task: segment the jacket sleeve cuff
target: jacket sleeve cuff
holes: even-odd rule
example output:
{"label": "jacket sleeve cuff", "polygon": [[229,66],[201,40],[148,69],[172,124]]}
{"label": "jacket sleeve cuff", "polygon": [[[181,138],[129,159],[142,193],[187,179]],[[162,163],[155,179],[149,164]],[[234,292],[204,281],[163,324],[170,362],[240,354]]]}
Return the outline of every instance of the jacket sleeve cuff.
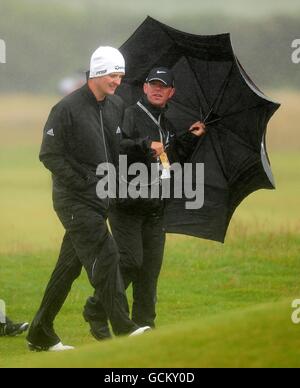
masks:
{"label": "jacket sleeve cuff", "polygon": [[145,147],[147,151],[151,152],[151,150],[152,140],[149,138],[148,137],[145,141]]}

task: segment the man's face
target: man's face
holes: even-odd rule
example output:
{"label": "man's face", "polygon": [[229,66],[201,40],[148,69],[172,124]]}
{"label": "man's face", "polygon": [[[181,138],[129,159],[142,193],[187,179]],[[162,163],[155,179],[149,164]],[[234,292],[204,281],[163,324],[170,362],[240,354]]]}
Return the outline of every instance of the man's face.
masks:
{"label": "man's face", "polygon": [[102,94],[107,95],[111,95],[115,94],[116,89],[119,87],[125,75],[124,73],[113,73],[102,77],[94,78],[94,82],[96,83],[98,89]]}
{"label": "man's face", "polygon": [[171,87],[168,87],[163,83],[159,81],[152,81],[152,82],[144,84],[144,92],[146,95],[150,104],[151,104],[156,107],[163,108],[165,107],[169,100],[173,97],[175,93],[175,89]]}

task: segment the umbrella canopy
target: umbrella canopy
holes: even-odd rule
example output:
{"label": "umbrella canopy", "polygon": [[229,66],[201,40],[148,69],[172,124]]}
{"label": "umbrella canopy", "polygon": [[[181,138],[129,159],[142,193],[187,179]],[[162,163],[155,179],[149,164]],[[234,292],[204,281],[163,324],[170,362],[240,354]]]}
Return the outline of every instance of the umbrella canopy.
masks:
{"label": "umbrella canopy", "polygon": [[186,198],[169,201],[166,211],[166,232],[185,234],[223,242],[231,219],[237,206],[250,194],[259,189],[274,189],[275,185],[266,148],[266,132],[268,122],[280,105],[267,98],[253,83],[242,67],[234,53],[229,34],[210,36],[200,36],[181,32],[148,17],[132,36],[120,49],[126,60],[127,74],[118,92],[128,105],[136,103],[142,94],[142,86],[150,70],[157,66],[169,67],[173,70],[176,82],[176,94],[170,103],[167,115],[178,133],[185,131],[196,121],[206,122],[207,134],[200,139],[188,162],[205,164],[205,195],[204,206],[197,210],[186,210]]}

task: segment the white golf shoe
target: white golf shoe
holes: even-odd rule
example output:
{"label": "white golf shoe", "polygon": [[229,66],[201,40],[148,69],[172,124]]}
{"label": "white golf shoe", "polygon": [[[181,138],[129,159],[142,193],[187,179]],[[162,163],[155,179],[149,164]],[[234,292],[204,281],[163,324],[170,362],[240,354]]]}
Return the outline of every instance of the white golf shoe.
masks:
{"label": "white golf shoe", "polygon": [[30,343],[28,343],[28,347],[30,351],[35,352],[60,352],[74,350],[75,348],[71,346],[63,345],[60,341],[59,343],[51,347],[43,347],[34,345]]}
{"label": "white golf shoe", "polygon": [[48,349],[49,352],[58,352],[74,350],[75,348],[71,346],[65,345],[64,346],[61,342],[57,344],[58,345],[53,346]]}
{"label": "white golf shoe", "polygon": [[133,337],[142,335],[147,332],[150,331],[151,331],[151,327],[147,326],[145,327],[143,327],[136,330],[132,333],[131,332],[130,337]]}

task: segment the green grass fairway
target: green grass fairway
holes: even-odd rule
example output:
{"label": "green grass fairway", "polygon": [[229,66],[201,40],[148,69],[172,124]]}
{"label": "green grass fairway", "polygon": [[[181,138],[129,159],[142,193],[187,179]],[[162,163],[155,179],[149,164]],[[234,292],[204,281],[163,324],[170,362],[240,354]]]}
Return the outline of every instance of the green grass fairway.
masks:
{"label": "green grass fairway", "polygon": [[[165,368],[184,367],[189,368],[210,367],[273,367],[300,367],[300,340],[298,328],[290,323],[289,317],[290,311],[288,301],[279,303],[268,304],[240,311],[236,311],[182,324],[170,325],[154,333],[148,334],[143,337],[132,339],[119,339],[115,341],[101,344],[87,344],[76,350],[65,354],[28,354],[14,358],[14,365],[18,367],[57,367],[80,368],[85,367],[108,368],[119,368],[136,367],[143,368],[152,367]],[[5,360],[2,365],[9,366],[13,364]]]}
{"label": "green grass fairway", "polygon": [[[76,346],[76,351],[64,354],[32,354],[27,351],[25,338],[0,338],[0,367],[91,367],[300,367],[300,327],[291,322],[292,300],[300,298],[300,213],[299,209],[300,187],[300,137],[294,120],[300,101],[299,95],[284,93],[284,98],[288,103],[275,118],[269,129],[270,156],[277,185],[277,191],[261,191],[248,198],[237,211],[231,224],[225,245],[188,237],[168,235],[165,260],[159,286],[158,329],[140,338],[123,338],[102,344],[93,340],[81,315],[85,300],[92,292],[84,273],[76,283],[56,323],[57,331],[65,343]],[[0,228],[0,298],[7,302],[8,315],[17,320],[30,320],[38,308],[44,289],[57,259],[63,231],[52,209],[50,176],[37,159],[42,127],[54,98],[0,96],[0,105],[6,108],[0,112],[0,200],[1,207]],[[14,116],[15,106],[19,106],[18,114]],[[285,135],[281,142],[283,123]],[[282,93],[276,93],[279,100]]]}

